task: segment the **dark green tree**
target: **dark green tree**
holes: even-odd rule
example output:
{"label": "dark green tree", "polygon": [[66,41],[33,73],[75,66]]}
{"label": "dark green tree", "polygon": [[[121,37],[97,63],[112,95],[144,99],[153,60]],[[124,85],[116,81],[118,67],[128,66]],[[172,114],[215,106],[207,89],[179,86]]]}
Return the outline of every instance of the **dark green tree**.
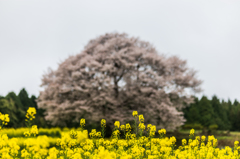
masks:
{"label": "dark green tree", "polygon": [[9,114],[10,122],[9,122],[7,127],[16,127],[18,123],[18,119],[16,115],[16,112],[17,110],[12,99],[1,98],[0,101],[0,112],[3,114]]}
{"label": "dark green tree", "polygon": [[201,126],[202,125],[206,128],[208,128],[209,125],[216,124],[215,122],[214,115],[214,111],[212,106],[211,103],[206,96],[203,96],[199,102],[198,104],[200,119]]}
{"label": "dark green tree", "polygon": [[239,104],[238,100],[236,99],[235,99],[233,104],[234,106],[238,106]]}
{"label": "dark green tree", "polygon": [[33,107],[35,107],[37,112],[36,116],[36,120],[35,120],[37,125],[40,127],[47,127],[48,125],[45,119],[44,118],[45,115],[44,114],[45,110],[40,108],[38,108],[36,100],[37,100],[37,97],[33,95],[32,94],[31,98],[30,98],[33,104]]}
{"label": "dark green tree", "polygon": [[233,104],[232,103],[230,99],[228,99],[228,104],[229,106]]}
{"label": "dark green tree", "polygon": [[235,117],[236,117],[233,124],[233,127],[235,131],[240,131],[240,105],[239,104],[235,107],[237,107],[236,110],[235,114],[236,112]]}
{"label": "dark green tree", "polygon": [[28,111],[26,110],[30,107],[35,107],[34,103],[32,102],[31,97],[30,99],[27,92],[24,87],[19,93],[18,96],[19,97],[21,102],[23,106],[23,110],[26,111]]}
{"label": "dark green tree", "polygon": [[[239,118],[240,112],[240,106],[239,102],[235,99],[235,100],[231,106],[230,107],[229,116],[230,114],[229,118],[231,121],[232,128],[231,130],[235,131],[239,131],[240,129],[240,116]],[[228,104],[230,103],[229,101]]]}
{"label": "dark green tree", "polygon": [[222,105],[216,95],[215,94],[212,98],[211,103],[212,106],[214,111],[214,118],[217,125],[218,125],[218,129],[223,130],[229,130],[231,127],[231,125],[229,121],[227,116],[227,112],[224,109]]}
{"label": "dark green tree", "polygon": [[36,99],[37,99],[35,95],[32,95],[31,98],[30,98],[33,104],[33,107],[37,108],[35,109],[38,110],[37,103],[36,104]]}
{"label": "dark green tree", "polygon": [[235,131],[236,129],[234,125],[236,118],[236,109],[237,111],[236,106],[232,105],[230,100],[227,100],[229,101],[224,103],[225,107],[227,106],[228,108],[228,118],[230,122],[231,128],[230,130]]}
{"label": "dark green tree", "polygon": [[17,124],[18,122],[17,127],[19,127],[24,126],[25,118],[26,111],[25,113],[24,108],[21,102],[19,97],[13,92],[11,92],[7,94],[6,99],[10,100],[11,99],[13,100],[15,108],[16,108],[16,110],[15,114],[18,120]]}
{"label": "dark green tree", "polygon": [[24,88],[19,92],[18,97],[14,92],[10,92],[4,97],[5,96],[0,96],[0,112],[4,114],[9,114],[10,120],[8,127],[15,127],[13,128],[21,127],[25,126],[25,118],[26,112],[29,107],[35,107],[37,111],[36,118],[36,124],[40,127],[46,127],[46,121],[44,118],[44,114],[45,110],[43,109],[38,109],[36,101],[36,96],[32,95],[30,99],[28,96],[28,94],[27,92]]}
{"label": "dark green tree", "polygon": [[186,123],[189,124],[193,124],[200,123],[200,117],[198,105],[199,101],[197,97],[195,97],[194,102],[195,103],[190,104],[190,106],[183,109],[185,119],[187,120]]}

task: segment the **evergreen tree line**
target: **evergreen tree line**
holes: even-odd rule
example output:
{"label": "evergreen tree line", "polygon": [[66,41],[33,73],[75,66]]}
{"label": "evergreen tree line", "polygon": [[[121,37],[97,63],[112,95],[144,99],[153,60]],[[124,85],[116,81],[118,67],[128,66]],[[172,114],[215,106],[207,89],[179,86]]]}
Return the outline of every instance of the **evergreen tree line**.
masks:
{"label": "evergreen tree line", "polygon": [[44,119],[44,114],[43,116],[44,110],[40,109],[38,109],[36,101],[37,97],[33,95],[30,98],[26,90],[23,88],[19,93],[17,96],[14,92],[12,92],[8,93],[5,97],[1,96],[0,97],[0,112],[3,114],[9,114],[10,120],[10,121],[6,127],[12,127],[16,128],[21,127],[26,127],[25,122],[25,116],[27,111],[29,107],[35,107],[37,111],[37,113],[35,123],[36,124],[41,127],[46,127],[47,125],[46,121]]}
{"label": "evergreen tree line", "polygon": [[[195,102],[189,106],[183,109],[184,115],[186,122],[183,127],[187,128],[193,127],[201,129],[204,128],[208,129],[212,127],[222,130],[240,131],[240,103],[236,100],[232,103],[230,100],[226,101],[218,99],[217,96],[213,96],[211,100],[204,96],[200,100],[195,96]],[[16,128],[21,127],[25,127],[25,116],[26,112],[29,107],[36,107],[37,113],[35,123],[40,127],[51,127],[48,123],[44,118],[44,110],[38,108],[36,101],[34,101],[38,98],[33,95],[30,98],[24,87],[17,95],[13,92],[8,93],[5,97],[0,96],[0,112],[4,114],[9,114],[11,120],[7,127],[12,127]],[[69,123],[67,127],[71,127],[76,126]]]}
{"label": "evergreen tree line", "polygon": [[240,131],[240,103],[235,99],[233,103],[229,100],[227,101],[221,100],[221,101],[214,95],[211,100],[204,96],[200,99],[199,100],[196,96],[195,99],[195,103],[192,104],[188,107],[187,107],[183,110],[185,119],[187,120],[184,126],[187,127],[194,127],[209,129],[214,128],[219,130],[223,130]]}

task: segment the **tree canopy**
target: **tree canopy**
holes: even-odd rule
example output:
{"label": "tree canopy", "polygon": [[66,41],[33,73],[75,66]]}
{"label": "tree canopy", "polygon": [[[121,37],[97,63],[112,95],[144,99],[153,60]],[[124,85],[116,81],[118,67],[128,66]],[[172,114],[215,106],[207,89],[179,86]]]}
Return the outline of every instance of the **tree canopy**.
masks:
{"label": "tree canopy", "polygon": [[81,53],[70,57],[60,64],[57,70],[49,70],[42,78],[42,86],[45,91],[41,91],[37,103],[39,107],[46,110],[46,120],[51,121],[53,125],[66,125],[69,121],[78,122],[81,116],[93,121],[99,121],[103,118],[107,119],[107,122],[112,123],[115,119],[121,122],[130,120],[129,115],[135,110],[144,115],[146,123],[154,124],[159,128],[174,129],[183,124],[185,120],[183,116],[182,109],[188,104],[192,103],[195,99],[188,93],[190,89],[194,93],[201,91],[200,87],[201,81],[196,78],[196,71],[187,67],[187,62],[175,56],[168,57],[164,55],[160,55],[152,45],[138,38],[130,37],[126,34],[112,33],[97,37],[96,39],[90,40]]}

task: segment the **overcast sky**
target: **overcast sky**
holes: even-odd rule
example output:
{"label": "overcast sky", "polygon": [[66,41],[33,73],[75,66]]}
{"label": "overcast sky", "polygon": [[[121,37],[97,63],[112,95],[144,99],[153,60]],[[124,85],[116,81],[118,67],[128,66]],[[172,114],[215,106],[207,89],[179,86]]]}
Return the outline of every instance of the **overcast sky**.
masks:
{"label": "overcast sky", "polygon": [[48,67],[56,70],[60,62],[65,60],[70,55],[74,55],[80,53],[89,40],[106,33],[113,32],[126,33],[130,36],[139,37],[141,40],[148,41],[154,45],[159,52],[169,55],[176,55],[188,62],[188,66],[198,71],[197,77],[205,82],[202,83],[203,93],[198,96],[206,95],[210,98],[215,94],[221,99],[227,100],[228,98],[232,100],[236,99],[240,100],[240,1],[234,0],[139,0],[63,0],[0,0],[0,95],[4,96],[11,91],[18,93],[24,87],[30,95],[39,96],[39,91],[44,90],[40,87],[42,75],[47,71]]}

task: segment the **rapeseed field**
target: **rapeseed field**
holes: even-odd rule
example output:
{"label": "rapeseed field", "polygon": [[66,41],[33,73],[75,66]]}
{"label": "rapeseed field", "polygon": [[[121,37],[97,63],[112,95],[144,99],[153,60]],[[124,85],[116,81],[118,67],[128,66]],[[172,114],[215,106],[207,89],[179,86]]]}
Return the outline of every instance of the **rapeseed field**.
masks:
{"label": "rapeseed field", "polygon": [[[15,134],[21,134],[25,137],[16,137],[8,138],[8,131],[5,131],[4,126],[9,123],[10,119],[8,114],[0,114],[0,158],[5,159],[84,159],[161,159],[239,159],[240,157],[239,152],[240,148],[238,140],[234,142],[234,149],[227,146],[223,149],[217,148],[217,139],[213,136],[194,136],[194,128],[190,132],[188,140],[184,139],[182,141],[182,145],[178,147],[175,146],[176,140],[175,136],[169,137],[165,137],[166,133],[166,129],[157,130],[155,125],[148,124],[147,127],[144,123],[144,117],[141,113],[139,116],[137,111],[133,111],[134,125],[127,123],[121,125],[120,121],[115,121],[111,139],[104,138],[105,136],[106,119],[101,119],[101,131],[96,131],[96,129],[92,129],[89,134],[84,128],[85,124],[85,119],[80,119],[80,130],[72,130],[68,133],[64,133],[57,139],[52,138],[45,135],[39,135],[39,130],[37,125],[32,125],[35,118],[36,111],[35,108],[30,107],[27,112],[26,117],[26,123],[27,127],[24,132],[16,132]],[[120,137],[120,133],[123,133],[123,138]],[[48,132],[52,132],[50,128]]]}

